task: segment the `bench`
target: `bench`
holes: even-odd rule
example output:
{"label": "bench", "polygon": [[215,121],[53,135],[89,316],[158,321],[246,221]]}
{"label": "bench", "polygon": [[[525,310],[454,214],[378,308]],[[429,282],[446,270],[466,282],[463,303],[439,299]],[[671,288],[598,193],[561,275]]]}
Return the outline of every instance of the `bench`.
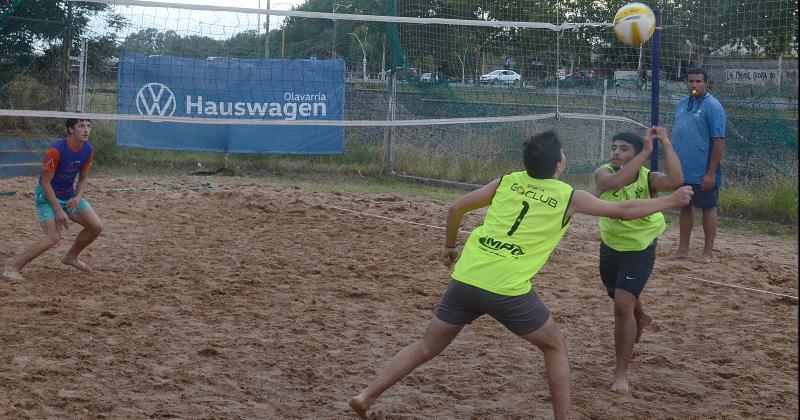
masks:
{"label": "bench", "polygon": [[35,140],[7,139],[0,139],[0,177],[36,176],[40,174],[46,149],[56,140],[47,140],[39,139]]}

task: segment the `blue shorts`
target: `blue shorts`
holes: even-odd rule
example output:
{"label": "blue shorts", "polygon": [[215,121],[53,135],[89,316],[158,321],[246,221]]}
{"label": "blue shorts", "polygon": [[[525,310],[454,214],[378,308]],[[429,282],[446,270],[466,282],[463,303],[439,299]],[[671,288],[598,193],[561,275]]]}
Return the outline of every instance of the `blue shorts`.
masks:
{"label": "blue shorts", "polygon": [[[42,223],[51,220],[56,220],[55,211],[47,199],[40,185],[37,185],[35,193],[35,203],[38,213],[39,222]],[[86,199],[81,198],[77,207],[74,211],[69,211],[67,208],[67,200],[63,200],[56,198],[56,200],[69,217],[71,217],[83,211],[92,208]]]}
{"label": "blue shorts", "polygon": [[718,200],[719,186],[717,182],[712,190],[702,191],[699,184],[683,184],[686,185],[690,185],[694,193],[689,204],[696,208],[705,209],[715,208],[718,207]]}

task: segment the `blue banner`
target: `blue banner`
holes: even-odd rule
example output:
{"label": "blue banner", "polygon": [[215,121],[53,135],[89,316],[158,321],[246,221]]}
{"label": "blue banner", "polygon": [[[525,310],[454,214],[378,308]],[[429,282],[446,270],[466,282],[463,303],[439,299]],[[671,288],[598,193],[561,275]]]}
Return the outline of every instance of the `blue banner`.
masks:
{"label": "blue banner", "polygon": [[[119,114],[228,119],[344,120],[345,71],[343,60],[303,60],[210,58],[206,60],[122,53],[119,61],[117,110]],[[325,154],[342,154],[344,150],[344,127],[326,126],[289,126],[223,125],[143,121],[119,121],[117,125],[117,145],[123,147],[240,153]]]}

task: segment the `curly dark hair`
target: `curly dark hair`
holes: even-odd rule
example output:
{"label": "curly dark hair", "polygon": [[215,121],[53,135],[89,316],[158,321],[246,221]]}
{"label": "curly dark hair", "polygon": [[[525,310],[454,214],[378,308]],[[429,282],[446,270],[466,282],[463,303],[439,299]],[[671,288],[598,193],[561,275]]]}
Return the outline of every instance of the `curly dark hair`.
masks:
{"label": "curly dark hair", "polygon": [[621,132],[616,134],[612,138],[612,142],[618,140],[623,141],[630,144],[634,147],[636,155],[643,150],[643,139],[638,135],[634,133],[630,132]]}
{"label": "curly dark hair", "polygon": [[83,119],[67,118],[65,124],[68,131],[69,133],[69,130],[74,128],[77,123],[81,121],[86,121],[91,122],[91,120],[89,119]]}
{"label": "curly dark hair", "polygon": [[526,170],[529,176],[536,179],[545,179],[552,178],[555,173],[556,167],[561,159],[562,144],[558,136],[554,130],[548,130],[548,131],[535,135],[526,140],[524,144],[523,158]]}

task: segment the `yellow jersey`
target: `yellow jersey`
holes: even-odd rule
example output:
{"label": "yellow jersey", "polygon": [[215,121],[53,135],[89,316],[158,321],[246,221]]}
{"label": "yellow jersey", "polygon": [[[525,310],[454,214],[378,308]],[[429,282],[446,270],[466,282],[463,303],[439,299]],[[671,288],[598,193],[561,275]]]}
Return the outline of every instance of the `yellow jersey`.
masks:
{"label": "yellow jersey", "polygon": [[[604,217],[599,218],[599,227],[602,241],[611,248],[619,252],[641,251],[647,248],[666,228],[665,219],[661,211],[642,218],[628,221]],[[651,198],[649,183],[650,169],[641,166],[637,180],[615,191],[604,191],[599,198],[606,201],[619,202],[634,199],[647,199]],[[609,163],[602,166],[614,172],[613,168]]]}
{"label": "yellow jersey", "polygon": [[525,171],[512,173],[502,177],[482,225],[471,233],[456,264],[452,275],[454,279],[497,294],[509,296],[518,296],[530,292],[531,280],[546,262],[568,228],[570,221],[565,217],[574,190],[570,185],[555,179],[533,179]]}

